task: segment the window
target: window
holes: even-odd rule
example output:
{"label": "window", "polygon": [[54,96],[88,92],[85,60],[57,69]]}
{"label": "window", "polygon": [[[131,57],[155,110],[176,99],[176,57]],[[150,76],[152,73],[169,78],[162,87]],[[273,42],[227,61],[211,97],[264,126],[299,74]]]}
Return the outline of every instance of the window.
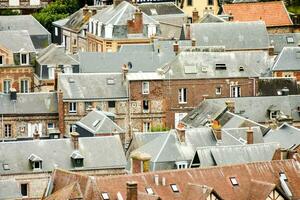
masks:
{"label": "window", "polygon": [[300,59],[300,51],[299,51],[297,52],[296,53],[296,59]]}
{"label": "window", "polygon": [[10,124],[5,124],[4,127],[4,135],[7,139],[8,138],[12,136],[12,125]]}
{"label": "window", "polygon": [[142,82],[142,94],[149,94],[149,82]]}
{"label": "window", "polygon": [[177,169],[186,169],[188,167],[188,163],[184,161],[180,161],[182,162],[176,162]]}
{"label": "window", "polygon": [[34,168],[35,169],[41,169],[41,165],[40,161],[33,162],[34,166],[33,164]]}
{"label": "window", "polygon": [[102,195],[103,200],[109,200],[110,199],[108,193],[106,192],[104,192],[100,195]]}
{"label": "window", "polygon": [[50,80],[53,80],[55,77],[55,68],[53,67],[49,67],[48,70],[48,76]]}
{"label": "window", "polygon": [[222,91],[221,87],[216,87],[215,93],[217,94],[215,95],[221,95]]}
{"label": "window", "polygon": [[54,128],[54,124],[55,123],[52,122],[48,123],[48,127],[47,125],[48,129],[53,129]]}
{"label": "window", "polygon": [[154,195],[154,193],[152,189],[153,188],[148,187],[146,188],[145,189],[148,195]]}
{"label": "window", "polygon": [[216,64],[216,70],[226,70],[227,69],[226,64]]}
{"label": "window", "polygon": [[149,101],[147,100],[143,100],[143,111],[144,113],[149,112]]}
{"label": "window", "polygon": [[20,56],[20,61],[21,65],[28,65],[29,63],[29,54],[27,54],[21,53]]}
{"label": "window", "polygon": [[55,36],[58,36],[58,29],[59,28],[55,27]]}
{"label": "window", "polygon": [[287,43],[290,44],[294,43],[294,38],[291,36],[287,36],[286,39]]}
{"label": "window", "polygon": [[4,63],[4,59],[2,55],[0,55],[0,65],[3,65]]}
{"label": "window", "polygon": [[7,93],[6,94],[10,92],[11,84],[11,80],[4,80],[3,83],[3,93]]}
{"label": "window", "polygon": [[240,86],[231,86],[230,90],[231,88],[230,93],[230,97],[241,97],[241,90]]}
{"label": "window", "polygon": [[85,102],[85,110],[87,111],[91,109],[92,109],[92,102]]}
{"label": "window", "polygon": [[4,163],[3,165],[3,169],[6,170],[10,170],[9,165]]}
{"label": "window", "polygon": [[214,1],[212,0],[208,0],[208,5],[212,6],[213,4],[214,6]]}
{"label": "window", "polygon": [[69,105],[69,113],[76,113],[77,111],[77,103],[75,102],[70,102]]}
{"label": "window", "polygon": [[21,80],[21,88],[20,89],[21,93],[28,93],[29,91],[29,81],[27,80]]}
{"label": "window", "polygon": [[115,108],[115,101],[108,101],[108,107],[111,108]]}
{"label": "window", "polygon": [[22,183],[20,189],[21,187],[21,193],[22,197],[27,197],[28,195],[28,184],[27,183],[23,183],[23,185]]}
{"label": "window", "polygon": [[180,104],[185,103],[187,103],[187,89],[185,88],[180,88],[178,92],[179,93],[178,96],[179,94],[179,99],[178,99]]}
{"label": "window", "polygon": [[276,119],[279,115],[279,111],[270,111],[270,119]]}
{"label": "window", "polygon": [[234,186],[238,186],[239,185],[237,179],[234,177],[230,177],[231,184]]}
{"label": "window", "polygon": [[74,124],[70,124],[69,127],[69,131],[70,133],[75,132],[76,132],[76,125]]}
{"label": "window", "polygon": [[192,6],[193,2],[192,0],[187,0],[187,6]]}
{"label": "window", "polygon": [[150,132],[150,122],[144,122],[143,125],[143,132]]}
{"label": "window", "polygon": [[176,184],[171,184],[170,186],[173,192],[179,192],[179,190]]}

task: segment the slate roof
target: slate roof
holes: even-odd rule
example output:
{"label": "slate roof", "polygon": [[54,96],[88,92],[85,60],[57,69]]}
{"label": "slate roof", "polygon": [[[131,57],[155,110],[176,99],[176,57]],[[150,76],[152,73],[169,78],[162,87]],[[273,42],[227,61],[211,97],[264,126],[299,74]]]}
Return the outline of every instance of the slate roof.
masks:
{"label": "slate roof", "polygon": [[0,31],[19,30],[17,31],[23,30],[27,30],[30,36],[37,35],[50,35],[46,28],[45,28],[31,15],[16,15],[14,16],[0,16]]}
{"label": "slate roof", "polygon": [[276,59],[276,60],[273,66],[272,71],[300,71],[300,47],[284,47],[283,49]]}
{"label": "slate roof", "polygon": [[63,91],[63,100],[92,100],[99,99],[97,100],[104,99],[108,100],[110,99],[115,100],[128,98],[127,90],[123,82],[123,75],[120,73],[97,73],[91,74],[88,73],[84,74],[59,74],[58,89]]}
{"label": "slate roof", "polygon": [[[249,127],[240,127],[236,128],[223,128],[221,129],[222,133],[222,140],[220,143],[220,144],[225,146],[230,145],[243,145],[247,143],[247,129],[249,129]],[[263,137],[263,135],[259,127],[255,126],[257,127],[251,127],[251,128],[253,132],[253,143],[255,144],[264,142]]]}
{"label": "slate roof", "polygon": [[15,179],[7,179],[3,180],[4,179],[0,180],[0,200],[15,199],[22,199],[21,191],[20,190],[19,185],[16,181]]}
{"label": "slate roof", "polygon": [[274,53],[279,54],[285,46],[286,47],[297,47],[300,43],[300,33],[283,33],[281,34],[269,34],[270,44],[274,46]]}
{"label": "slate roof", "polygon": [[298,147],[296,146],[300,145],[300,129],[297,128],[290,125],[286,123],[285,123],[281,125],[281,126],[274,130],[270,130],[264,137],[264,141],[267,142],[276,142],[280,143],[281,147],[286,149]]}
{"label": "slate roof", "polygon": [[52,22],[52,24],[58,27],[62,27],[69,21],[69,17],[65,18]]}
{"label": "slate roof", "polygon": [[[182,197],[186,192],[188,183],[202,186],[202,193],[207,188],[212,188],[218,195],[222,199],[240,199],[245,200],[255,196],[256,199],[267,199],[269,193],[265,191],[270,187],[264,186],[270,184],[282,191],[279,179],[281,172],[284,172],[287,178],[287,184],[291,192],[293,197],[300,197],[299,183],[300,181],[299,174],[298,161],[292,160],[280,160],[276,161],[258,162],[228,166],[214,167],[198,169],[174,170],[129,175],[102,177],[89,177],[85,175],[78,174],[56,170],[52,176],[53,184],[53,193],[77,181],[84,194],[91,194],[86,191],[94,191],[95,200],[101,199],[101,192],[107,192],[110,199],[117,199],[117,194],[124,199],[126,198],[126,182],[131,181],[137,182],[138,188],[138,194],[145,192],[145,188],[151,187],[153,192],[162,199],[186,199]],[[164,177],[168,184],[175,184],[180,192],[173,192],[169,186],[155,185],[154,179],[154,175],[158,175],[159,179]],[[238,183],[238,186],[233,186],[229,177],[234,177]],[[259,181],[265,184],[255,184]],[[89,200],[93,198],[86,197],[85,200]]]}
{"label": "slate roof", "polygon": [[138,5],[138,7],[141,11],[149,16],[166,15],[173,15],[184,14],[183,10],[182,10],[172,2],[160,2],[156,3],[143,3]]}
{"label": "slate roof", "polygon": [[79,63],[79,62],[69,55],[65,53],[65,49],[63,46],[59,46],[55,44],[52,44],[38,53],[37,62],[42,65],[52,65],[56,66],[61,65],[78,65]]}
{"label": "slate roof", "polygon": [[[221,52],[212,52],[182,51],[173,61],[166,65],[162,68],[164,72],[166,78],[177,79],[204,79],[213,78],[254,77],[258,77],[262,76],[268,72],[273,60],[269,57],[268,52],[262,51],[243,51]],[[217,70],[217,64],[225,64],[226,70]],[[243,71],[240,70],[240,67],[243,67]]]}
{"label": "slate roof", "polygon": [[42,92],[38,93],[17,93],[17,100],[15,101],[10,100],[10,94],[6,94],[0,93],[0,114],[18,114],[22,115],[39,114],[56,114],[58,113],[57,102],[57,97],[56,93],[45,93]]}
{"label": "slate roof", "polygon": [[[272,1],[268,2],[261,2],[245,3],[241,3],[227,4],[223,5],[223,12],[227,14],[231,14],[233,17],[233,21],[237,21],[241,22],[246,21],[254,21],[263,20],[265,23],[267,27],[276,26],[280,26],[293,25],[293,23],[289,16],[289,14],[285,6],[283,1]],[[276,15],[273,14],[276,13]]]}
{"label": "slate roof", "polygon": [[23,30],[20,30],[16,31],[0,31],[0,45],[12,51],[13,53],[23,51],[30,52],[34,52],[36,51],[28,32],[29,31]]}
{"label": "slate roof", "polygon": [[140,72],[138,71],[147,72],[155,72],[158,67],[165,64],[171,60],[175,57],[175,52],[164,52],[160,53],[154,52],[135,52],[125,51],[127,52],[121,51],[123,52],[115,52],[117,53],[107,52],[102,53],[94,52],[80,52],[79,55],[80,68],[80,72],[85,73],[102,73],[117,72],[121,72],[121,69],[124,64],[128,64],[128,62],[132,62],[132,69],[129,69],[129,72]]}
{"label": "slate roof", "polygon": [[49,172],[58,167],[67,170],[73,170],[75,169],[70,161],[72,152],[77,151],[84,157],[84,166],[80,169],[76,168],[76,170],[108,169],[112,168],[118,169],[125,168],[126,161],[122,145],[119,136],[107,136],[105,137],[89,137],[79,138],[79,150],[74,150],[71,138],[65,139],[32,140],[30,141],[4,142],[0,143],[0,166],[4,164],[8,164],[10,170],[4,170],[1,166],[0,169],[0,173],[3,174],[26,173],[32,173],[33,171],[30,166],[28,159],[30,155],[34,154],[42,159],[42,168],[40,172]]}
{"label": "slate roof", "polygon": [[267,49],[269,46],[269,40],[266,28],[265,23],[261,21],[254,22],[247,22],[225,23],[198,23],[190,25],[191,33],[191,38],[196,40],[198,46],[224,46],[227,50],[258,49]]}
{"label": "slate roof", "polygon": [[80,126],[83,128],[96,135],[96,134],[119,133],[125,133],[125,131],[121,128],[114,122],[101,111],[95,110],[94,110],[90,112],[85,116],[80,121],[76,122],[76,125]]}
{"label": "slate roof", "polygon": [[204,13],[204,16],[198,20],[198,23],[218,23],[216,22],[222,23],[227,21],[222,18],[216,15],[210,13],[206,13],[205,15]]}

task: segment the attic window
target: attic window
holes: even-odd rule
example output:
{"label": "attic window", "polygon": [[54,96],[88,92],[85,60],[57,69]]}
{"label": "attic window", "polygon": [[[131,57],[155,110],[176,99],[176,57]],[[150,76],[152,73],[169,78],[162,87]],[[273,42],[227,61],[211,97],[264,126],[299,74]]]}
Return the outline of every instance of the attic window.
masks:
{"label": "attic window", "polygon": [[107,85],[114,85],[115,84],[115,80],[112,78],[108,78],[107,81]]}
{"label": "attic window", "polygon": [[154,195],[154,193],[152,189],[153,188],[147,187],[149,188],[145,188],[146,191],[148,195]]}
{"label": "attic window", "polygon": [[97,127],[101,121],[102,120],[98,120],[94,121],[92,125],[94,126],[92,127]]}
{"label": "attic window", "polygon": [[227,69],[226,64],[216,64],[216,70],[226,70]]}
{"label": "attic window", "polygon": [[103,200],[109,200],[110,199],[108,193],[106,192],[102,192],[104,193],[101,193]]}
{"label": "attic window", "polygon": [[179,191],[179,190],[176,184],[171,184],[170,186],[173,192],[174,192],[178,193]]}
{"label": "attic window", "polygon": [[33,154],[31,154],[28,159],[29,160],[33,170],[42,169],[42,159],[39,157]]}
{"label": "attic window", "polygon": [[197,73],[197,69],[195,65],[191,65],[193,66],[184,66],[185,75],[186,74],[196,74]]}
{"label": "attic window", "polygon": [[234,186],[238,186],[239,185],[237,179],[234,177],[230,177],[231,184]]}
{"label": "attic window", "polygon": [[150,9],[151,15],[158,15],[157,10],[155,9]]}
{"label": "attic window", "polygon": [[286,39],[287,43],[290,44],[294,43],[294,38],[291,36],[287,36]]}
{"label": "attic window", "polygon": [[7,164],[3,164],[3,169],[6,170],[10,170],[9,165]]}

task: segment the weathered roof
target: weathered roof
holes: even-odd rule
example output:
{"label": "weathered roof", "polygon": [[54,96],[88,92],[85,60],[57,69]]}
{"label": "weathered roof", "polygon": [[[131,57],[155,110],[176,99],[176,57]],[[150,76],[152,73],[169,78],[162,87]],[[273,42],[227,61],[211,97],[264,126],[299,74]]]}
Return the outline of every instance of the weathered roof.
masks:
{"label": "weathered roof", "polygon": [[111,99],[115,100],[120,99],[124,99],[128,97],[127,90],[123,82],[123,77],[122,73],[93,73],[95,74],[89,73],[82,73],[78,74],[59,74],[58,89],[62,90],[63,94],[63,100],[84,100],[107,99],[105,100]]}
{"label": "weathered roof", "polygon": [[[233,19],[233,21],[256,21],[260,20],[264,21],[267,27],[274,26],[281,26],[292,25],[293,23],[289,16],[289,14],[285,6],[283,1],[272,1],[268,2],[261,2],[241,3],[227,4],[223,5],[223,11],[224,13],[232,15]],[[276,13],[276,15],[273,14]]]}
{"label": "weathered roof", "polygon": [[269,34],[270,44],[274,46],[274,53],[279,54],[285,46],[286,47],[298,47],[296,46],[300,45],[300,33],[284,33],[280,34]]}
{"label": "weathered roof", "polygon": [[58,27],[62,27],[69,21],[69,17],[65,18],[52,22],[52,24]]}
{"label": "weathered roof", "polygon": [[19,30],[17,31],[23,30],[27,30],[30,36],[37,35],[50,35],[46,28],[45,28],[31,15],[16,15],[14,16],[0,16],[0,31]]}
{"label": "weathered roof", "polygon": [[281,126],[274,130],[270,130],[264,137],[264,141],[267,142],[276,142],[280,143],[281,147],[286,149],[296,147],[299,145],[300,145],[300,129],[297,128],[290,125],[286,123],[285,123],[281,125]]}
{"label": "weathered roof", "polygon": [[18,52],[22,51],[29,52],[34,52],[36,51],[28,32],[29,31],[23,30],[18,30],[16,31],[0,31],[0,45],[5,47],[13,52]]}
{"label": "weathered roof", "polygon": [[146,80],[162,80],[163,78],[159,73],[153,72],[139,72],[135,73],[128,73],[127,76],[127,80],[131,81]]}
{"label": "weathered roof", "polygon": [[0,180],[0,200],[17,199],[22,199],[21,191],[19,187],[19,183],[14,179],[7,179],[3,180],[4,179]]}
{"label": "weathered roof", "polygon": [[22,115],[39,114],[54,114],[58,113],[57,102],[57,97],[56,93],[49,92],[45,93],[42,92],[38,93],[17,93],[17,100],[13,102],[10,98],[10,94],[6,94],[0,93],[0,114],[18,114]]}
{"label": "weathered roof", "polygon": [[265,23],[261,21],[255,22],[246,22],[224,23],[199,23],[191,24],[191,38],[196,40],[198,46],[225,46],[225,48],[229,50],[252,49],[267,49],[269,46],[269,40],[266,28]]}
{"label": "weathered roof", "polygon": [[173,15],[184,14],[183,10],[182,10],[175,4],[171,2],[160,2],[158,3],[143,3],[138,5],[138,8],[144,13],[150,16],[165,15]]}
{"label": "weathered roof", "polygon": [[141,51],[139,52],[121,51],[123,52],[110,53],[112,52],[107,53],[89,52],[80,52],[79,55],[80,68],[80,72],[87,73],[100,73],[117,72],[121,72],[121,68],[122,68],[124,64],[132,63],[132,67],[128,72],[140,72],[138,71],[147,72],[155,72],[158,67],[165,64],[171,60],[175,57],[175,52],[164,52],[160,53],[154,52],[145,52]]}
{"label": "weathered roof", "polygon": [[198,23],[214,23],[218,22],[220,23],[225,22],[227,21],[222,18],[218,16],[211,13],[207,13],[200,19],[199,19]]}
{"label": "weathered roof", "polygon": [[271,161],[275,152],[281,146],[277,143],[261,143],[259,144],[241,145],[219,146],[213,146],[197,148],[192,164],[198,164],[201,168],[205,167],[214,166],[219,166],[248,163],[263,161]]}
{"label": "weathered roof", "polygon": [[4,164],[8,164],[9,170],[4,170],[3,167],[0,167],[0,174],[28,173],[33,172],[30,166],[28,158],[32,154],[34,154],[42,159],[42,167],[41,172],[48,172],[53,170],[57,167],[68,170],[72,170],[75,169],[70,161],[73,152],[78,151],[84,158],[84,165],[80,170],[102,169],[111,168],[125,168],[126,161],[122,145],[119,136],[108,136],[104,137],[89,137],[79,138],[79,150],[74,150],[71,138],[65,139],[32,140],[30,141],[4,142],[0,143],[0,166]]}
{"label": "weathered roof", "polygon": [[80,126],[85,129],[94,134],[99,134],[106,133],[104,134],[110,133],[114,134],[115,133],[125,133],[125,131],[121,128],[114,122],[101,111],[95,110],[94,110],[90,112],[85,116],[80,121],[76,122],[76,125]]}
{"label": "weathered roof", "polygon": [[79,64],[74,58],[67,54],[66,55],[65,49],[63,46],[59,46],[55,44],[52,44],[38,53],[37,61],[40,65],[44,65],[44,64],[48,65],[52,65],[56,66],[61,65],[77,65]]}
{"label": "weathered roof", "polygon": [[[239,127],[237,128],[223,128],[221,129],[222,133],[222,138],[221,145],[227,146],[228,145],[234,145],[247,144],[247,129],[249,129],[249,127]],[[259,143],[263,143],[263,133],[262,133],[260,128],[256,126],[257,127],[251,127],[251,128],[253,132],[253,142],[254,144]],[[230,127],[236,127],[234,126],[227,126]]]}
{"label": "weathered roof", "polygon": [[[220,78],[247,77],[258,77],[262,76],[267,73],[273,61],[266,51],[247,51],[215,52],[210,52],[184,51],[179,53],[179,54],[174,60],[163,67],[163,70],[165,70],[165,77],[173,79],[197,79]],[[218,69],[218,65],[222,65],[226,68]],[[239,70],[242,66],[243,70]]]}
{"label": "weathered roof", "polygon": [[273,66],[272,71],[299,71],[300,69],[300,47],[284,47],[283,49],[276,59],[276,60]]}

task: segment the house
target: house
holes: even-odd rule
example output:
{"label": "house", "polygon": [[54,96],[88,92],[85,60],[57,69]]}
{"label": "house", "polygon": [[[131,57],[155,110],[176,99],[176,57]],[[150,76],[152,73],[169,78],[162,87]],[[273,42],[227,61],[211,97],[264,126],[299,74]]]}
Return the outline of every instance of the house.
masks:
{"label": "house", "polygon": [[[185,28],[181,39],[192,39],[196,40],[197,46],[224,46],[226,51],[252,50],[263,50],[268,51],[270,48],[269,39],[265,24],[265,23],[261,21],[255,22],[245,22],[225,23],[221,23],[217,22],[213,23],[199,23],[191,24]],[[219,33],[222,32],[222,34]]]}
{"label": "house", "polygon": [[46,91],[52,91],[56,89],[54,88],[55,82],[55,77],[56,77],[55,73],[64,73],[68,74],[73,73],[79,73],[79,63],[76,59],[74,55],[71,55],[65,52],[65,48],[63,46],[59,46],[55,44],[51,44],[46,48],[39,52],[36,61],[36,65],[34,77],[35,91],[43,92]]}
{"label": "house", "polygon": [[2,123],[0,125],[1,129],[0,130],[2,140],[11,140],[15,138],[33,137],[36,132],[41,136],[50,136],[51,131],[55,131],[55,128],[58,127],[58,116],[57,97],[56,93],[29,93],[23,94],[12,91],[8,94],[0,93],[0,107],[1,119]]}
{"label": "house", "polygon": [[110,113],[106,113],[102,111],[98,110],[92,110],[92,111],[88,113],[85,117],[83,117],[80,121],[76,122],[76,130],[79,134],[80,137],[104,136],[117,135],[119,135],[123,145],[125,142],[125,134],[126,132],[121,128],[113,121],[114,117]]}
{"label": "house", "polygon": [[274,77],[295,77],[298,83],[299,83],[300,79],[300,64],[299,66],[300,58],[300,47],[284,47],[282,51],[278,56],[272,68],[272,72]]}
{"label": "house", "polygon": [[66,25],[66,24],[69,20],[69,18],[65,18],[52,22],[52,29],[51,33],[52,39],[52,43],[54,43],[60,45],[64,45],[63,42],[63,33],[62,35],[63,30],[63,26]]}
{"label": "house", "polygon": [[290,124],[285,123],[276,129],[272,130],[270,130],[264,137],[264,141],[267,142],[276,142],[280,143],[281,147],[285,149],[289,149],[298,152],[300,151],[300,144],[299,140],[300,134],[300,129],[297,128],[290,125]]}
{"label": "house", "polygon": [[115,1],[113,5],[108,6],[95,15],[90,18],[88,27],[87,38],[88,51],[99,52],[117,52],[121,45],[126,44],[143,44],[151,42],[151,37],[160,34],[159,22],[154,19],[146,14],[137,9],[138,8],[126,1]]}
{"label": "house", "polygon": [[0,142],[1,165],[0,172],[1,173],[0,180],[6,180],[13,177],[17,182],[23,198],[37,199],[41,199],[46,188],[52,171],[58,167],[62,169],[98,176],[108,175],[123,174],[125,173],[126,160],[121,142],[119,136],[93,137],[78,138],[78,134],[73,134],[71,138],[63,139],[45,139],[47,140],[38,139],[26,141],[8,142]]}
{"label": "house", "polygon": [[2,1],[0,5],[0,9],[4,9],[3,10],[7,9],[17,11],[21,13],[22,15],[27,14],[31,14],[44,7],[50,2],[52,1],[48,0],[8,0],[10,1],[7,0],[3,1]]}
{"label": "house", "polygon": [[[270,2],[259,2],[243,3],[239,3],[227,4],[223,5],[223,14],[230,15],[229,21],[247,22],[252,21],[257,21],[261,20],[265,22],[267,29],[269,33],[284,33],[293,32],[293,23],[291,19],[283,1],[272,1]],[[276,15],[272,14],[276,12]]]}
{"label": "house", "polygon": [[13,200],[13,199],[17,200],[21,200],[22,199],[22,195],[17,182],[15,179],[9,179],[7,180],[0,180],[0,200],[5,200],[9,199]]}
{"label": "house", "polygon": [[219,10],[219,2],[216,0],[201,1],[193,0],[183,0],[178,4],[180,4],[180,8],[187,14],[190,19],[191,23],[195,21],[191,19],[194,18],[195,14],[198,15],[199,15],[200,18],[206,14],[209,13],[213,14],[217,14]]}
{"label": "house", "polygon": [[278,55],[282,51],[284,47],[296,47],[300,45],[300,33],[284,33],[280,34],[269,34],[270,42],[273,47],[274,45],[274,54]]}
{"label": "house", "polygon": [[124,84],[124,75],[121,73],[85,73],[83,74],[58,74],[58,90],[60,95],[58,99],[60,122],[60,132],[68,134],[76,130],[76,123],[89,112],[91,108],[96,108],[102,111],[108,111],[116,115],[115,122],[128,133],[128,96],[126,84]]}
{"label": "house", "polygon": [[27,93],[34,90],[33,78],[34,66],[36,55],[36,49],[35,49],[28,33],[28,31],[0,31],[0,91],[4,93],[9,93],[10,89],[13,88],[18,92],[23,93]]}
{"label": "house", "polygon": [[[83,195],[75,195],[76,198],[85,200],[94,199],[116,199],[118,198],[134,200],[155,199],[183,199],[187,200],[202,199],[239,199],[243,200],[252,199],[272,199],[273,197],[281,199],[297,199],[299,196],[299,170],[297,166],[300,161],[294,160],[289,160],[279,161],[275,161],[257,162],[244,164],[198,169],[174,170],[118,176],[102,177],[93,177],[64,171],[57,169],[53,174],[49,185],[53,185],[52,189],[47,191],[44,196],[46,200],[50,200],[54,199],[58,200],[65,199],[65,195],[78,194]],[[90,190],[94,191],[92,197],[87,195]],[[142,167],[138,164],[137,167]]]}
{"label": "house", "polygon": [[46,47],[51,44],[51,34],[31,15],[17,15],[15,16],[1,16],[0,18],[0,22],[1,26],[0,27],[0,31],[18,31],[27,30],[30,37],[35,48],[36,49],[42,49]]}

